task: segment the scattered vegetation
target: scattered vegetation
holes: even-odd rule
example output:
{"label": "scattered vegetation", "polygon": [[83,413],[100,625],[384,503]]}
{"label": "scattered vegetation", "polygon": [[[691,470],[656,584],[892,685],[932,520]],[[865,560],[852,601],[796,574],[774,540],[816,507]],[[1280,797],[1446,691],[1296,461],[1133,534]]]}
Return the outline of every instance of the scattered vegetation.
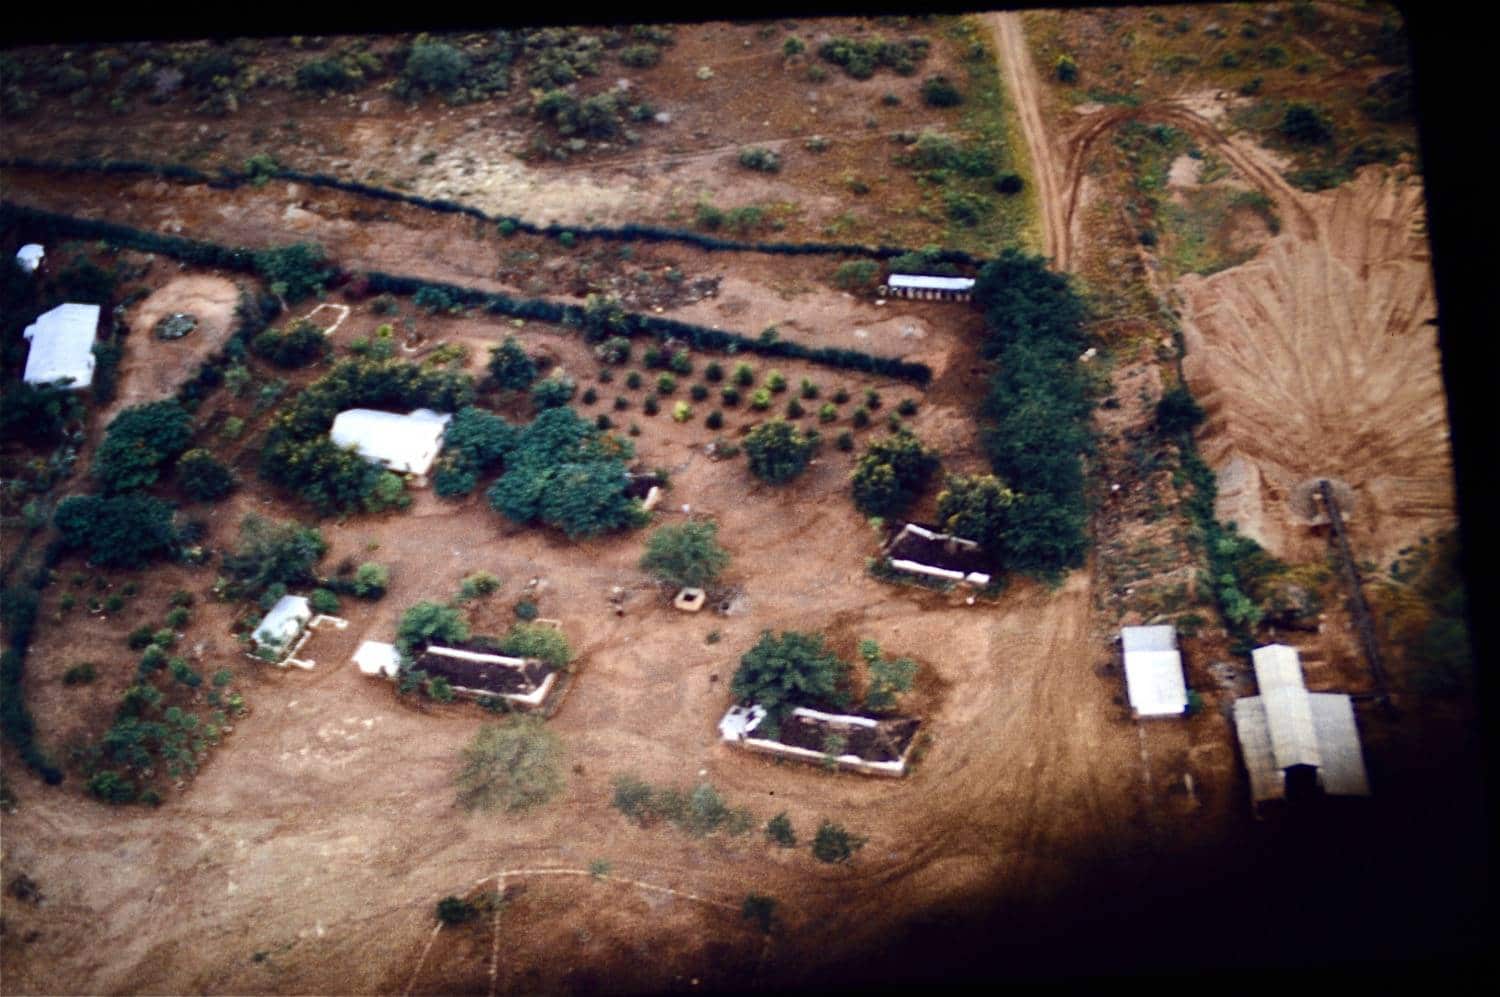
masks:
{"label": "scattered vegetation", "polygon": [[659,527],[648,539],[646,552],[641,561],[641,568],[674,587],[705,588],[713,583],[729,562],[729,554],[717,541],[717,524],[709,520],[693,520],[681,524]]}

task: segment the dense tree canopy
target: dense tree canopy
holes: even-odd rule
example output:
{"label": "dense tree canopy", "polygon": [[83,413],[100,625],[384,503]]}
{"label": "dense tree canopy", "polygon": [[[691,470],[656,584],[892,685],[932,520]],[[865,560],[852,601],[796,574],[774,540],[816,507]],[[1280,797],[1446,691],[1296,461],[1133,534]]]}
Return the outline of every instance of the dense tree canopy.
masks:
{"label": "dense tree canopy", "polygon": [[990,423],[983,440],[995,475],[1016,493],[1004,517],[981,514],[980,520],[991,525],[1003,518],[1005,533],[1003,556],[1009,567],[1050,577],[1082,563],[1087,546],[1087,514],[1081,458],[1092,446],[1088,420],[1091,406],[1076,359],[1087,343],[1085,306],[1064,276],[1050,271],[1042,259],[1007,250],[980,271],[973,296],[986,315],[987,335],[981,351],[997,363],[981,413]]}
{"label": "dense tree canopy", "polygon": [[503,389],[523,390],[530,386],[538,373],[536,364],[513,337],[508,336],[501,345],[492,349],[488,363],[488,369],[497,384]]}
{"label": "dense tree canopy", "polygon": [[207,450],[199,448],[185,452],[177,462],[176,475],[179,486],[190,498],[200,501],[212,501],[224,497],[235,485],[234,476],[227,467],[219,461]]}
{"label": "dense tree canopy", "polygon": [[728,563],[730,555],[717,542],[717,524],[707,519],[660,527],[648,539],[646,552],[641,561],[640,567],[674,586],[703,588],[712,583]]}
{"label": "dense tree canopy", "polygon": [[763,724],[768,736],[775,736],[782,718],[795,706],[829,705],[841,708],[848,700],[842,687],[850,667],[827,647],[821,635],[788,630],[776,637],[770,631],[763,631],[757,643],[744,655],[732,681],[731,690],[737,700],[766,708],[767,716]]}
{"label": "dense tree canopy", "polygon": [[625,495],[627,480],[624,462],[633,452],[627,441],[604,435],[567,406],[545,410],[519,431],[506,462],[506,470],[487,493],[491,506],[518,523],[541,522],[561,529],[574,539],[644,524],[645,514],[638,501]]}
{"label": "dense tree canopy", "polygon": [[993,475],[949,475],[937,500],[937,524],[941,530],[952,535],[977,542],[992,556],[1000,556],[1008,521],[1009,510],[1015,498],[1014,493]]}
{"label": "dense tree canopy", "polygon": [[191,437],[190,415],[174,400],[166,400],[127,408],[111,422],[93,460],[92,472],[106,492],[123,492],[145,487],[157,481],[163,467],[183,452]]}
{"label": "dense tree canopy", "polygon": [[902,514],[920,495],[939,465],[937,452],[925,448],[917,438],[905,430],[872,443],[851,474],[854,504],[866,515],[892,517]]}
{"label": "dense tree canopy", "polygon": [[404,613],[398,627],[396,646],[408,652],[432,642],[449,643],[466,641],[470,635],[469,625],[459,610],[436,602],[424,601],[415,604]]}
{"label": "dense tree canopy", "polygon": [[65,547],[86,549],[90,563],[105,567],[135,568],[152,559],[170,554],[176,543],[172,505],[140,493],[116,496],[76,496],[65,499],[58,506],[54,519]]}

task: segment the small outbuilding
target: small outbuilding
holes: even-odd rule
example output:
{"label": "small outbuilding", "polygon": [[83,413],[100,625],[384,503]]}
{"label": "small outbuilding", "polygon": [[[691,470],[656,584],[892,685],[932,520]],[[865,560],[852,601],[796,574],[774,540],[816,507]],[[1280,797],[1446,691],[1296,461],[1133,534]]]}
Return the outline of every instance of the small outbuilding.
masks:
{"label": "small outbuilding", "polygon": [[971,278],[944,276],[901,274],[893,273],[887,278],[886,287],[891,295],[897,297],[928,300],[969,301],[976,281]]}
{"label": "small outbuilding", "polygon": [[1310,693],[1305,687],[1297,649],[1276,643],[1255,649],[1252,654],[1260,695],[1238,699],[1234,704],[1235,727],[1250,782],[1252,804],[1258,816],[1264,802],[1288,798],[1290,786],[1313,786],[1330,796],[1369,796],[1370,792],[1351,697],[1342,694]]}
{"label": "small outbuilding", "polygon": [[425,409],[418,409],[406,414],[366,409],[351,409],[338,413],[330,431],[331,440],[340,447],[352,448],[363,457],[397,473],[425,476],[442,448],[443,435],[452,416]]}
{"label": "small outbuilding", "polygon": [[987,586],[990,582],[989,563],[977,542],[940,532],[917,523],[906,523],[886,544],[882,552],[890,567],[898,571],[955,582],[962,582],[978,587]]}
{"label": "small outbuilding", "polygon": [[1180,652],[1177,646],[1175,630],[1171,625],[1122,627],[1121,639],[1129,703],[1136,717],[1179,716],[1185,713],[1188,705],[1187,692]]}
{"label": "small outbuilding", "polygon": [[100,316],[100,306],[95,304],[64,303],[41,315],[23,331],[23,336],[31,342],[24,375],[25,382],[32,384],[51,384],[60,383],[71,391],[91,386],[95,365],[94,344]]}
{"label": "small outbuilding", "polygon": [[362,641],[352,658],[363,675],[395,679],[399,671],[400,659],[399,651],[393,644],[375,641]]}
{"label": "small outbuilding", "polygon": [[251,635],[259,648],[272,648],[279,651],[289,648],[305,629],[313,615],[309,600],[304,596],[285,595],[274,605]]}
{"label": "small outbuilding", "polygon": [[29,274],[35,273],[39,268],[45,256],[45,251],[43,246],[39,244],[25,244],[17,252],[15,258],[22,270]]}

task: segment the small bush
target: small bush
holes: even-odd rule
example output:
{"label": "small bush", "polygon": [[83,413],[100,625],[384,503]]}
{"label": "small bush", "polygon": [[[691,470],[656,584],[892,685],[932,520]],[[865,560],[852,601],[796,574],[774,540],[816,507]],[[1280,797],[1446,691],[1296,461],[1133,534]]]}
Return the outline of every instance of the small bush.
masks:
{"label": "small bush", "polygon": [[678,423],[683,423],[689,420],[692,415],[692,409],[689,403],[684,400],[678,400],[673,407],[672,416],[673,420]]}
{"label": "small bush", "polygon": [[851,834],[841,826],[825,819],[820,825],[812,844],[812,853],[819,861],[832,864],[847,862],[865,844],[867,839]]}
{"label": "small bush", "polygon": [[322,588],[318,588],[313,590],[309,598],[310,607],[317,613],[330,615],[338,612],[340,607],[339,599],[332,591]]}
{"label": "small bush", "polygon": [[797,843],[796,834],[787,812],[782,811],[768,821],[765,829],[766,839],[782,847],[795,847]]}
{"label": "small bush", "polygon": [[642,384],[642,375],[636,371],[632,371],[627,374],[625,382],[627,388],[634,390],[640,388]]}
{"label": "small bush", "polygon": [[446,926],[455,926],[466,923],[477,917],[479,912],[477,907],[473,904],[454,896],[448,896],[440,900],[436,906],[436,915],[438,920]]}
{"label": "small bush", "polygon": [[922,84],[920,90],[923,99],[929,106],[940,107],[946,107],[955,106],[961,103],[963,99],[962,95],[955,85],[946,77],[941,75],[936,75],[925,80]]}
{"label": "small bush", "polygon": [[670,395],[675,391],[677,384],[675,376],[669,373],[663,373],[656,379],[656,390],[659,395]]}
{"label": "small bush", "polygon": [[356,571],[352,585],[353,592],[357,597],[367,599],[379,599],[385,594],[389,581],[389,569],[384,565],[374,562],[367,562],[360,565]]}
{"label": "small bush", "polygon": [[168,611],[164,619],[165,625],[174,630],[181,630],[187,625],[191,618],[191,613],[187,607],[177,606]]}
{"label": "small bush", "polygon": [[806,413],[800,402],[796,399],[791,399],[786,406],[786,414],[788,418],[793,419],[801,418]]}
{"label": "small bush", "polygon": [[1054,70],[1056,78],[1060,83],[1071,84],[1077,81],[1078,75],[1078,68],[1076,62],[1070,57],[1066,55],[1060,55],[1055,63]]}
{"label": "small bush", "polygon": [[734,387],[724,387],[719,394],[723,404],[727,407],[734,407],[738,405],[741,399],[740,391]]}
{"label": "small bush", "polygon": [[783,374],[776,370],[772,370],[767,376],[765,383],[765,387],[774,393],[779,393],[784,392],[787,388],[787,380]]}
{"label": "small bush", "polygon": [[653,394],[646,397],[643,402],[642,409],[644,415],[653,416],[659,412],[660,408],[658,398]]}
{"label": "small bush", "polygon": [[69,668],[63,675],[63,684],[73,686],[92,683],[97,677],[97,671],[95,665],[91,663],[82,663]]}
{"label": "small bush", "polygon": [[735,365],[732,377],[734,384],[741,387],[748,387],[754,383],[754,369],[748,362],[740,362]]}
{"label": "small bush", "polygon": [[720,429],[723,424],[723,413],[719,410],[714,408],[707,416],[705,420],[705,426],[710,429],[715,430]]}
{"label": "small bush", "polygon": [[770,934],[774,920],[775,899],[761,894],[752,893],[746,896],[741,912],[744,920],[756,923],[764,933]]}
{"label": "small bush", "polygon": [[753,170],[761,172],[774,173],[779,171],[781,167],[780,156],[772,150],[762,147],[751,147],[741,151],[738,158],[740,165]]}
{"label": "small bush", "polygon": [[843,452],[852,452],[855,444],[852,431],[845,430],[840,433],[836,439],[836,444],[837,449]]}
{"label": "small bush", "polygon": [[515,616],[523,622],[529,622],[535,620],[538,615],[538,608],[534,601],[527,599],[522,599],[516,603],[514,610]]}

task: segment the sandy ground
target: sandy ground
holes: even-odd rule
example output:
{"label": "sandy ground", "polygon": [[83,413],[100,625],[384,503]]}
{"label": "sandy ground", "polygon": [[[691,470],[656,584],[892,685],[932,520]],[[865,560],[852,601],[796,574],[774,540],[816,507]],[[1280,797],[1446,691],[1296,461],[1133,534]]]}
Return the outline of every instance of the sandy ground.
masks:
{"label": "sandy ground", "polygon": [[1319,555],[1324,542],[1309,534],[1290,502],[1299,483],[1318,476],[1334,476],[1354,490],[1355,504],[1349,522],[1360,554],[1384,564],[1402,547],[1453,526],[1455,517],[1449,438],[1436,332],[1436,308],[1426,247],[1420,184],[1369,167],[1356,182],[1307,201],[1318,228],[1315,240],[1283,233],[1249,264],[1206,278],[1187,277],[1180,281],[1187,352],[1183,370],[1211,416],[1201,433],[1205,457],[1221,474],[1220,518],[1233,520],[1279,555],[1305,560]]}
{"label": "sandy ground", "polygon": [[[102,414],[103,424],[124,408],[169,396],[195,371],[200,363],[227,340],[233,329],[238,290],[234,282],[214,276],[194,275],[173,277],[125,314],[130,333],[124,340],[124,351],[120,367],[120,389],[116,401]],[[199,325],[188,335],[178,340],[160,340],[153,333],[156,322],[177,311],[196,316]],[[176,271],[177,262],[159,258],[150,265],[157,271]]]}
{"label": "sandy ground", "polygon": [[[956,912],[1000,908],[1006,926],[985,949],[1023,964],[1028,945],[1078,939],[1073,958],[1092,964],[1139,932],[1151,897],[1218,890],[1195,929],[1209,939],[1226,904],[1221,883],[1260,854],[1243,827],[1244,789],[1223,715],[1212,711],[1181,723],[1138,725],[1128,718],[1092,571],[1075,572],[1056,593],[1019,581],[992,606],[877,584],[862,569],[877,540],[846,499],[851,457],[831,451],[787,490],[756,484],[740,463],[707,460],[705,428],[636,416],[642,462],[672,468],[675,485],[656,521],[674,521],[681,503],[717,517],[744,600],[735,616],[676,614],[638,569],[640,534],[581,543],[509,526],[475,498],[456,507],[423,494],[406,514],[323,523],[332,563],[372,558],[393,565],[392,590],[381,603],[345,602],[348,630],[321,632],[306,650],[320,662],[314,672],[264,670],[236,654],[228,630],[236,609],[204,602],[213,568],[153,571],[122,618],[43,628],[28,663],[28,688],[45,746],[65,758],[68,741],[104,727],[132,662],[122,635],[161,614],[177,586],[201,594],[187,642],[208,669],[230,666],[252,709],[189,786],[158,809],[110,809],[80,796],[76,782],[48,791],[5,756],[20,808],[3,818],[3,880],[25,872],[45,895],[39,905],[7,898],[0,948],[6,992],[581,992],[799,983],[834,958],[856,966]],[[504,578],[504,589],[476,611],[486,632],[499,631],[523,591],[563,624],[579,653],[577,680],[552,725],[566,745],[567,786],[557,799],[528,817],[468,815],[452,806],[456,753],[486,718],[475,707],[405,703],[346,664],[359,639],[387,639],[406,605],[453,592],[464,575],[481,568]],[[927,719],[930,748],[907,780],[844,777],[733,752],[714,737],[735,662],[763,628],[823,630],[847,656],[862,636],[923,664],[908,704]],[[1270,321],[1267,300],[1297,316],[1329,289],[1426,286],[1398,265],[1403,195],[1383,186],[1370,202],[1301,205],[1248,152],[1214,149],[1276,198],[1288,231],[1253,263],[1215,277],[1262,329],[1284,329],[1284,348],[1366,389],[1423,353],[1413,332],[1376,352],[1365,347],[1394,303],[1336,319],[1341,350],[1331,364],[1296,318]],[[127,202],[101,184],[83,212],[225,241],[265,244],[302,232],[337,247],[342,260],[495,288],[493,253],[457,224],[375,210],[361,218],[323,192],[220,193],[146,184]],[[941,305],[858,307],[847,326],[827,320],[840,301],[823,292],[771,303],[772,279],[754,278],[698,312],[746,301],[733,327],[755,334],[762,319],[785,322],[788,336],[845,336],[915,325],[918,358],[947,365],[913,424],[965,470],[980,462],[965,406],[973,396],[971,322]],[[609,806],[611,777],[624,772],[683,786],[703,777],[761,820],[786,809],[804,842],[825,816],[870,839],[851,866],[831,868],[751,837],[696,840],[668,828],[636,829]],[[1038,162],[1049,252],[1066,267],[1087,145],[1120,118],[1112,111],[1092,115],[1051,169]],[[506,875],[507,905],[499,920],[433,936],[433,904]],[[1226,359],[1196,372],[1224,394],[1204,439],[1209,449],[1267,376]],[[228,546],[245,511],[285,514],[254,482],[205,515],[214,547]],[[784,928],[765,946],[731,913],[751,890],[775,897]],[[480,347],[515,327],[476,319],[423,320],[423,331]],[[575,372],[590,364],[578,341],[529,325],[517,332]],[[109,665],[94,692],[61,686],[61,672],[86,655]],[[698,900],[615,880],[518,874],[514,869],[584,870],[598,859],[618,878],[691,894]],[[997,15],[1003,66],[1024,68],[1024,47],[1012,15]],[[1198,332],[1204,358],[1235,353],[1204,307]],[[79,188],[10,194],[60,210],[79,210]],[[1040,111],[1020,100],[1028,139],[1043,149]],[[1277,455],[1289,462],[1319,434],[1299,428]],[[1278,953],[1298,939],[1268,927],[1255,944]],[[1211,134],[1190,108],[1164,108],[1162,116]],[[359,313],[334,338],[366,335],[375,320]],[[613,585],[630,591],[623,619],[606,606]],[[1245,943],[1224,931],[1222,955],[1232,962]],[[1303,404],[1316,392],[1291,386],[1283,404]],[[1247,273],[1261,282],[1237,291],[1229,279]],[[1379,510],[1378,479],[1360,487]],[[817,374],[826,386],[859,378]]]}

